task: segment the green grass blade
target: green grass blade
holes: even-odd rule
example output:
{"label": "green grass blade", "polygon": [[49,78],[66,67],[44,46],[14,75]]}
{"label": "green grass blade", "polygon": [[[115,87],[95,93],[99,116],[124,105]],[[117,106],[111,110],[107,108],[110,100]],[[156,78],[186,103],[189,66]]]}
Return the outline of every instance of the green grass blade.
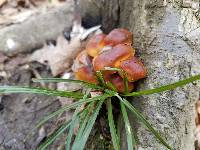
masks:
{"label": "green grass blade", "polygon": [[74,143],[75,143],[80,140],[81,137],[84,131],[86,125],[89,119],[91,110],[92,110],[93,105],[94,107],[95,102],[91,102],[90,104],[85,107],[84,112],[85,113],[81,113],[80,118],[80,120],[84,120],[80,123],[80,126],[78,132],[74,141]]}
{"label": "green grass blade", "polygon": [[[121,126],[122,118],[123,117],[118,117],[117,123],[116,127],[117,125],[117,133],[119,140],[121,139],[120,135],[121,137]],[[121,114],[119,115],[121,116]],[[121,113],[121,112],[120,111],[120,113]]]}
{"label": "green grass blade", "polygon": [[115,86],[110,82],[106,82],[107,87],[112,90],[116,92],[117,90]]}
{"label": "green grass blade", "polygon": [[38,150],[44,150],[58,138],[70,125],[71,123],[71,121],[67,121],[69,122],[64,123],[61,127],[49,136],[38,148]]}
{"label": "green grass blade", "polygon": [[133,132],[129,121],[127,112],[125,107],[123,103],[120,101],[121,110],[125,125],[126,134],[127,140],[128,150],[134,150],[136,147],[136,141],[133,134],[131,133]]}
{"label": "green grass blade", "polygon": [[161,92],[169,90],[172,90],[178,87],[180,87],[192,82],[197,81],[195,80],[200,80],[200,74],[195,76],[194,76],[187,79],[182,80],[172,84],[167,85],[152,89],[146,90],[135,92],[130,93],[126,94],[123,95],[125,96],[136,96],[147,95]]}
{"label": "green grass blade", "polygon": [[87,108],[91,108],[90,107],[92,105],[93,107],[94,103],[93,101],[90,105],[90,106],[88,106],[86,109],[88,110],[85,111],[87,112],[83,115],[83,119],[84,118],[82,123],[80,125],[78,132],[74,141],[73,145],[76,145],[78,141],[80,141],[81,136],[82,138],[83,133],[88,121],[91,114],[90,115],[90,110],[88,109]]}
{"label": "green grass blade", "polygon": [[90,118],[87,123],[87,127],[86,125],[84,132],[83,133],[80,141],[77,142],[79,143],[72,145],[75,147],[72,147],[72,150],[83,150],[84,148],[90,133],[93,127],[97,117],[99,113],[99,111],[105,99],[101,99],[101,101],[99,101],[94,112]]}
{"label": "green grass blade", "polygon": [[[83,118],[83,116],[89,119],[90,114],[89,111],[88,107],[86,107],[81,113],[80,112],[78,117],[79,119],[79,123],[82,116]],[[87,121],[83,120],[85,121],[85,125],[81,124],[75,139],[74,142],[74,144],[77,140],[77,138],[81,137],[82,133],[83,132],[85,127],[87,123]],[[92,103],[92,105],[96,102],[93,102],[88,105],[92,106],[91,105]],[[66,146],[66,149],[70,148]],[[82,128],[84,129],[81,129]]]}
{"label": "green grass blade", "polygon": [[115,96],[116,92],[108,89],[105,89],[104,92],[110,96],[110,97]]}
{"label": "green grass blade", "polygon": [[[101,99],[96,105],[97,105],[95,109],[95,110],[91,116],[90,118],[89,116],[89,121],[87,122],[87,126],[86,126],[84,131],[82,135],[83,135],[83,138],[80,139],[83,139],[79,142],[83,145],[82,148],[84,148],[84,146],[86,143],[90,133],[95,123],[95,122],[100,110],[105,99]],[[92,105],[93,106],[96,104]]]}
{"label": "green grass blade", "polygon": [[124,75],[123,80],[125,89],[124,93],[128,93],[129,92],[128,89],[128,80],[125,74],[124,72],[124,74],[123,77]]}
{"label": "green grass blade", "polygon": [[[123,80],[125,89],[124,93],[128,93],[128,80],[124,71],[118,68],[108,67],[104,67],[104,69],[100,71],[117,71],[122,73],[123,75]],[[113,88],[112,90],[114,91]]]}
{"label": "green grass blade", "polygon": [[79,120],[78,113],[78,111],[80,107],[78,107],[75,112],[72,118],[72,120],[69,130],[66,141],[66,150],[70,150],[70,146],[73,134],[75,126]]}
{"label": "green grass blade", "polygon": [[47,89],[41,88],[36,88],[26,87],[10,86],[0,86],[0,93],[27,93],[42,94],[55,96],[68,97],[79,99],[83,97],[83,94],[79,92],[62,91],[54,90]]}
{"label": "green grass blade", "polygon": [[56,82],[54,83],[64,82],[75,83],[82,84],[90,88],[95,89],[103,89],[103,88],[95,84],[86,82],[86,81],[79,80],[69,79],[54,78],[43,78],[39,79],[33,78],[32,81],[35,82]]}
{"label": "green grass blade", "polygon": [[101,71],[122,71],[122,70],[118,68],[108,67],[103,67],[105,68]]}
{"label": "green grass blade", "polygon": [[119,137],[118,138],[117,134],[113,118],[112,109],[111,99],[108,99],[107,102],[108,116],[109,125],[112,139],[112,142],[115,150],[120,150]]}
{"label": "green grass blade", "polygon": [[101,86],[106,87],[106,83],[105,83],[103,75],[101,71],[96,71],[96,76],[98,81]]}
{"label": "green grass blade", "polygon": [[37,129],[39,127],[45,123],[45,122],[54,117],[58,115],[63,113],[64,112],[73,108],[75,108],[79,106],[80,105],[85,104],[83,103],[88,103],[99,100],[103,98],[105,99],[111,96],[107,94],[105,94],[103,95],[91,98],[85,99],[87,100],[83,99],[79,100],[80,101],[75,102],[70,105],[67,105],[59,109],[51,114],[47,116],[39,122],[33,130]]}
{"label": "green grass blade", "polygon": [[[77,107],[74,113],[72,118],[72,122],[70,126],[70,127],[66,140],[66,150],[70,150],[70,146],[74,130],[75,126],[79,120],[79,118],[78,114],[81,107],[80,105],[78,108]],[[85,94],[83,98],[85,101],[88,96],[89,94],[89,92]]]}
{"label": "green grass blade", "polygon": [[116,93],[116,95],[124,105],[128,108],[129,108],[129,109],[141,122],[141,123],[147,127],[151,133],[153,133],[156,138],[165,146],[169,149],[172,150],[173,150],[161,136],[152,126],[145,118],[141,113],[141,112],[138,111],[135,107],[131,105],[132,104],[125,99],[123,99],[118,95]]}

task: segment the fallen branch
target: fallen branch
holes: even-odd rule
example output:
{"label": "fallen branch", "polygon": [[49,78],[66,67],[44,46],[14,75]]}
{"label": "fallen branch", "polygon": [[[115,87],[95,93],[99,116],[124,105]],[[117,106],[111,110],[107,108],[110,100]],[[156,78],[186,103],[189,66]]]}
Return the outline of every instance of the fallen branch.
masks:
{"label": "fallen branch", "polygon": [[73,2],[69,2],[64,5],[63,6],[47,12],[47,13],[42,14],[34,16],[27,20],[19,24],[15,24],[4,28],[0,30],[0,52],[3,52],[8,55],[14,55],[20,52],[29,52],[37,48],[38,48],[42,47],[44,43],[48,40],[56,39],[57,36],[62,32],[64,28],[68,28],[72,25],[74,6]]}

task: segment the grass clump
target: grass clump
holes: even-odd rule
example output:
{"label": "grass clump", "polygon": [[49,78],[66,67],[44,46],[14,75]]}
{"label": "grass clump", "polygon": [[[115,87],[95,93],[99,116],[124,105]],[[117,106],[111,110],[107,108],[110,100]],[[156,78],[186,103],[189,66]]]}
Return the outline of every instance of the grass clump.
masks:
{"label": "grass clump", "polygon": [[[44,150],[58,138],[62,134],[67,131],[66,142],[66,150],[83,150],[86,144],[88,138],[94,125],[101,108],[104,103],[107,109],[107,117],[109,125],[113,146],[115,150],[120,150],[120,141],[117,132],[113,114],[113,106],[112,102],[113,96],[119,100],[118,104],[120,105],[120,112],[122,115],[123,121],[125,125],[126,136],[127,140],[127,144],[128,150],[132,150],[136,149],[137,145],[137,141],[134,136],[134,132],[130,124],[129,118],[127,114],[128,109],[137,119],[141,123],[154,135],[157,140],[161,143],[168,149],[173,150],[173,149],[162,136],[145,118],[126,98],[130,96],[139,96],[157,93],[169,90],[172,90],[178,87],[182,86],[200,79],[200,74],[177,82],[172,84],[162,86],[157,88],[129,93],[126,89],[124,93],[119,93],[113,88],[111,83],[107,83],[103,80],[100,71],[97,74],[98,80],[102,83],[98,85],[90,83],[84,81],[67,79],[51,78],[37,79],[33,79],[34,82],[67,82],[80,83],[84,85],[92,90],[95,90],[102,93],[99,96],[91,97],[90,93],[86,93],[66,91],[60,91],[47,89],[37,88],[24,87],[8,86],[0,86],[0,93],[33,93],[51,95],[55,96],[70,97],[77,99],[75,102],[69,105],[61,107],[56,111],[45,117],[35,126],[34,130],[40,127],[50,119],[59,115],[66,111],[72,109],[76,109],[73,116],[71,120],[65,122],[38,147],[39,150]],[[77,124],[79,124],[78,131],[73,141],[74,128]],[[125,87],[127,87],[127,80],[124,80]],[[79,108],[84,104],[84,110]]]}

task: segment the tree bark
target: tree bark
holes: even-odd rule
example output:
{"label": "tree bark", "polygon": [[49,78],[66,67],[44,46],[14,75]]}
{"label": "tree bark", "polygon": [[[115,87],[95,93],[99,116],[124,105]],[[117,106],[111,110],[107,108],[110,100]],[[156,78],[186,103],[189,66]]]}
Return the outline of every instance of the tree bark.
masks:
{"label": "tree bark", "polygon": [[[93,1],[82,0],[82,3],[90,4],[90,8],[96,8],[96,14],[92,13],[94,18],[99,17],[102,25],[106,32],[115,27],[123,27],[128,29],[133,32],[134,38],[133,43],[133,47],[136,48],[137,54],[142,60],[147,67],[148,71],[148,77],[144,80],[139,82],[137,86],[137,90],[148,89],[175,82],[182,79],[187,78],[193,75],[200,73],[200,17],[198,17],[198,0],[125,0],[119,0],[99,1],[91,0]],[[191,150],[195,149],[194,144],[194,138],[193,131],[195,128],[194,116],[195,112],[195,102],[199,100],[200,90],[200,85],[198,81],[197,84],[194,83],[175,90],[151,95],[132,98],[133,102],[148,119],[152,124],[167,140],[175,149],[182,150]],[[138,149],[143,150],[157,150],[166,149],[160,143],[156,141],[152,134],[147,131],[144,127],[139,124],[136,124],[131,113],[130,116],[139,140],[139,145]],[[122,149],[126,149],[126,137],[122,133],[121,141],[122,145]],[[86,14],[91,14],[88,8]],[[80,5],[81,9],[85,8],[84,5]]]}

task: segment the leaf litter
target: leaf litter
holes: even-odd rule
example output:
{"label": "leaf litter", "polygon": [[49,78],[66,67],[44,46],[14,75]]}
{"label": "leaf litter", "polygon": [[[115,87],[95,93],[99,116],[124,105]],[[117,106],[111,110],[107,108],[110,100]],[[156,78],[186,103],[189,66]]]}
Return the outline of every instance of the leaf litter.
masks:
{"label": "leaf litter", "polygon": [[81,51],[84,44],[84,40],[92,33],[93,33],[97,30],[99,33],[98,29],[99,31],[100,26],[97,26],[92,28],[88,30],[86,30],[80,25],[76,23],[75,22],[71,33],[71,40],[68,41],[64,36],[65,35],[60,35],[57,39],[56,43],[57,43],[55,47],[53,44],[47,45],[33,53],[30,58],[30,61],[37,61],[44,64],[48,63],[52,72],[53,76],[56,76],[67,71],[71,70],[71,67],[73,63],[73,61],[79,52]]}
{"label": "leaf litter", "polygon": [[[72,29],[70,33],[66,33],[71,37],[69,39],[64,36],[64,34],[59,35],[56,41],[55,45],[51,43],[50,44],[46,44],[40,49],[36,51],[28,58],[30,62],[35,61],[39,62],[43,64],[48,64],[52,73],[53,76],[56,76],[63,79],[70,79],[74,78],[74,74],[72,70],[72,66],[75,60],[75,58],[80,51],[84,49],[86,41],[94,34],[96,34],[102,32],[100,29],[101,26],[96,26],[89,29],[85,29],[81,26],[80,21],[74,21]],[[57,83],[57,89],[60,90],[72,91],[85,90],[82,85],[75,83]],[[69,105],[73,102],[73,98],[59,97],[58,98],[62,106]],[[72,111],[71,113],[70,111],[65,113],[63,117],[61,119],[69,120],[72,116]]]}

